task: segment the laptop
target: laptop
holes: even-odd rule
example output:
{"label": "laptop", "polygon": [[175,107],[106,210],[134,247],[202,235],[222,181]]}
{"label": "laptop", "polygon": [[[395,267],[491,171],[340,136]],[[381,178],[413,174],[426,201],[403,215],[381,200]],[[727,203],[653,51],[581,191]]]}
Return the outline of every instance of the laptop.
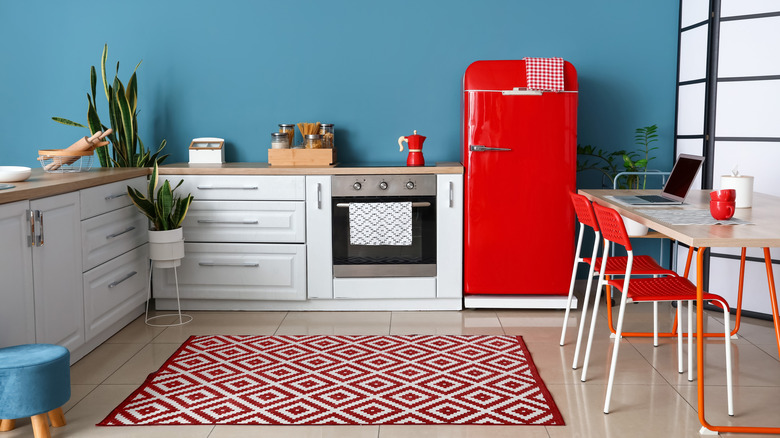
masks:
{"label": "laptop", "polygon": [[695,155],[685,154],[680,154],[660,195],[614,196],[615,199],[624,203],[632,205],[677,205],[682,204],[689,191],[694,180],[698,173],[704,159],[704,157]]}

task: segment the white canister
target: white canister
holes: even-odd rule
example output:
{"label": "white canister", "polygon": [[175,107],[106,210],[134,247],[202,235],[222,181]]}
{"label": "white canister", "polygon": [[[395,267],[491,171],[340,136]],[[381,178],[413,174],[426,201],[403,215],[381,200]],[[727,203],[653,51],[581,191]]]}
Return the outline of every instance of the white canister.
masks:
{"label": "white canister", "polygon": [[721,178],[721,189],[735,189],[736,191],[735,208],[751,208],[752,206],[754,176],[740,176],[723,175]]}

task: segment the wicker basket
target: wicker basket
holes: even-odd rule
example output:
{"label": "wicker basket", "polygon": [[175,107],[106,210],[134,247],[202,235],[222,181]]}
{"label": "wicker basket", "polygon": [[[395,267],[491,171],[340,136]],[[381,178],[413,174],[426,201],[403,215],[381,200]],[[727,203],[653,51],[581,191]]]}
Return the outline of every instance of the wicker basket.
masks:
{"label": "wicker basket", "polygon": [[87,171],[91,169],[93,157],[93,151],[73,151],[61,149],[56,149],[52,150],[39,150],[39,155],[38,159],[46,173],[66,173]]}

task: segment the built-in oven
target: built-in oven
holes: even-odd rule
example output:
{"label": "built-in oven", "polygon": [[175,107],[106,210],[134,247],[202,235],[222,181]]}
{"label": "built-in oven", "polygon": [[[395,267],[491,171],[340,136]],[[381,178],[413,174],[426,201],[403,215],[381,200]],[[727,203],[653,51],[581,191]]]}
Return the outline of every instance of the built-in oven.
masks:
{"label": "built-in oven", "polygon": [[436,175],[337,175],[332,177],[332,234],[333,270],[335,278],[366,277],[436,277]]}

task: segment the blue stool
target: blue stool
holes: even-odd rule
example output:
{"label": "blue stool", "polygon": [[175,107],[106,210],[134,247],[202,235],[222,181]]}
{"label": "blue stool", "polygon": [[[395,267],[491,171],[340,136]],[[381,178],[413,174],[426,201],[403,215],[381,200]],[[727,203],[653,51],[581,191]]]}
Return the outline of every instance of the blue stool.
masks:
{"label": "blue stool", "polygon": [[48,417],[54,427],[65,426],[65,420],[61,408],[70,398],[70,354],[66,347],[47,344],[27,344],[0,349],[0,420],[0,431],[13,430],[17,418],[30,417],[35,438],[50,438]]}

